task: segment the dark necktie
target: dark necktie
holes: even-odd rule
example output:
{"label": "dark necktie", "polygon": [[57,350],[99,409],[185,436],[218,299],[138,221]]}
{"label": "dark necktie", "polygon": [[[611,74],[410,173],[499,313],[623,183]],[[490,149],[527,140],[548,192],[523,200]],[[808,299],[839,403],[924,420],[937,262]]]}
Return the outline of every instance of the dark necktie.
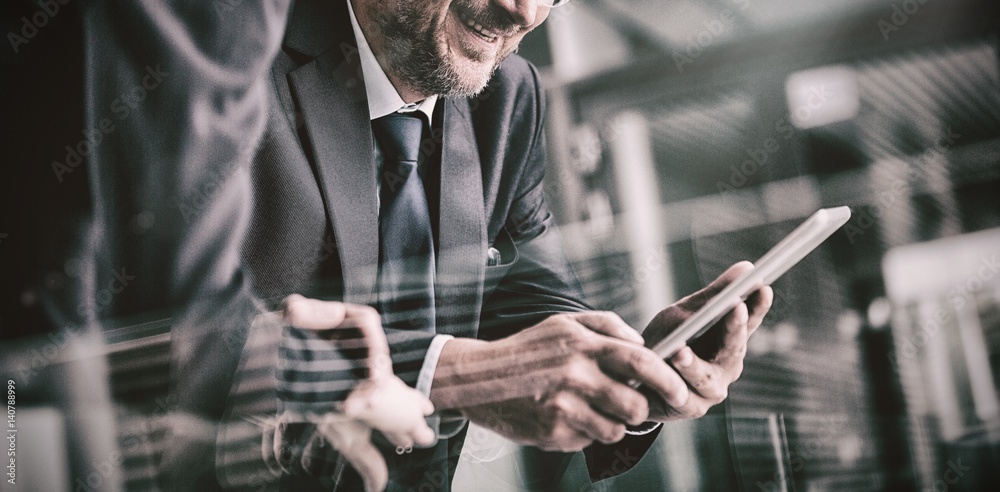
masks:
{"label": "dark necktie", "polygon": [[379,306],[384,326],[388,328],[427,330],[433,332],[435,316],[433,282],[434,277],[433,234],[425,189],[417,169],[420,145],[424,127],[423,119],[418,115],[395,113],[372,121],[372,127],[383,157],[383,163],[380,198],[380,258],[378,282]]}
{"label": "dark necktie", "polygon": [[[416,167],[424,123],[419,117],[393,114],[371,122],[383,159],[380,199],[380,248],[378,282],[378,305],[384,328],[398,330],[421,330],[435,332],[433,235],[425,190]],[[329,410],[330,403],[344,400],[360,378],[365,377],[360,358],[365,356],[347,345],[332,344],[314,331],[287,327],[281,342],[278,375],[279,412],[322,413]]]}

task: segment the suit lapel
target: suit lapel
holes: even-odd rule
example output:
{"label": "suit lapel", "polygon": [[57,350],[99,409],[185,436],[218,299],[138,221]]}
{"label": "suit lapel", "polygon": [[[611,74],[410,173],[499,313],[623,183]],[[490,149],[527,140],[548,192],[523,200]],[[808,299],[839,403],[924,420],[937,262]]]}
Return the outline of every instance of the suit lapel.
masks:
{"label": "suit lapel", "polygon": [[486,234],[484,212],[481,166],[467,100],[444,98],[438,104],[444,104],[442,125],[444,129],[440,176],[436,297],[438,316],[438,333],[460,336],[475,336],[482,299],[486,257]]}
{"label": "suit lapel", "polygon": [[289,76],[292,95],[302,115],[307,142],[312,151],[313,162],[325,205],[335,233],[344,275],[344,301],[362,303],[371,303],[376,280],[378,260],[378,216],[376,196],[376,176],[371,127],[358,56],[350,44],[344,42],[327,50],[310,62],[292,71]]}
{"label": "suit lapel", "polygon": [[[345,3],[335,2],[304,2],[294,8],[284,44],[312,60],[290,72],[288,77],[292,96],[303,120],[305,137],[304,147],[311,149],[318,182],[335,234],[344,276],[344,301],[372,304],[377,275],[379,243],[376,175],[371,127],[360,63]],[[441,161],[435,295],[437,307],[439,333],[474,337],[477,330],[486,260],[486,235],[481,166],[468,101],[463,99],[442,98],[443,136]]]}

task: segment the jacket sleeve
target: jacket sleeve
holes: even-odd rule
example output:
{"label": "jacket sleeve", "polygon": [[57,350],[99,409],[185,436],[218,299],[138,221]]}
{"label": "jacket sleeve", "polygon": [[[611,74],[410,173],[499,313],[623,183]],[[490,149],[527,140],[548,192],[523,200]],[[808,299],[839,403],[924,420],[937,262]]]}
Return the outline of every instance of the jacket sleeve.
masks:
{"label": "jacket sleeve", "polygon": [[[508,196],[507,201],[499,198],[490,226],[503,228],[494,242],[505,260],[500,273],[487,271],[487,283],[499,276],[494,288],[487,287],[480,320],[479,338],[490,340],[499,339],[536,324],[552,314],[589,310],[571,265],[565,254],[557,226],[545,200],[544,181],[547,152],[543,122],[545,110],[544,95],[537,71],[522,59],[511,57],[506,63],[506,85],[516,87],[497,90],[497,94],[485,101],[483,105],[495,105],[495,111],[511,115],[504,132],[506,139],[498,144],[498,149],[489,149],[504,153],[503,172],[499,194]],[[481,121],[483,125],[497,124],[492,121]]]}
{"label": "jacket sleeve", "polygon": [[[503,229],[509,236],[512,246],[507,252],[498,244],[502,257],[514,258],[506,271],[484,301],[478,337],[488,340],[500,339],[537,324],[552,314],[590,310],[571,264],[564,252],[563,243],[554,219],[545,201],[544,178],[546,163],[546,150],[543,121],[544,111],[544,95],[535,70],[528,64],[530,75],[524,78],[529,89],[521,91],[521,98],[530,102],[520,105],[531,107],[534,111],[512,111],[516,115],[526,115],[511,124],[515,136],[519,129],[530,125],[532,132],[520,131],[531,136],[531,143],[504,222]],[[595,482],[618,475],[632,468],[653,444],[659,434],[659,428],[650,433],[640,436],[626,436],[621,442],[610,445],[595,444],[585,450],[586,460],[591,480]],[[543,453],[552,461],[553,453]],[[563,459],[569,460],[572,455],[567,453]]]}

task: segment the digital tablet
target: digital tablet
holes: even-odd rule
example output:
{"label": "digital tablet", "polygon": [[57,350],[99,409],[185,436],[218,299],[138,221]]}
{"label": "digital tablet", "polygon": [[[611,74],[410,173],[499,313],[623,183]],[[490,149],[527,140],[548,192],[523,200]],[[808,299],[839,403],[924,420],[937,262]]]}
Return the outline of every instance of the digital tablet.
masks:
{"label": "digital tablet", "polygon": [[666,337],[654,345],[652,350],[664,359],[669,358],[693,339],[701,335],[751,294],[761,287],[772,283],[830,236],[848,221],[851,216],[850,208],[846,206],[819,210],[758,260],[754,269],[733,281]]}

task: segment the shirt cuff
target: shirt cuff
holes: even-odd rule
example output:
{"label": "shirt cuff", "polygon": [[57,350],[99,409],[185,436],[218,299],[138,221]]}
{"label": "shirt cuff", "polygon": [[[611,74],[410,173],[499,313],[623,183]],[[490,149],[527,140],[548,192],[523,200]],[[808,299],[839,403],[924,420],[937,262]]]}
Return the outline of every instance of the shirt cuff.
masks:
{"label": "shirt cuff", "polygon": [[434,377],[439,359],[445,343],[454,338],[452,335],[436,335],[431,342],[428,348],[416,382],[415,389],[420,392],[425,396],[429,398]]}
{"label": "shirt cuff", "polygon": [[[428,349],[416,383],[415,389],[429,398],[438,362],[444,345],[455,337],[448,335],[436,335],[432,341]],[[449,438],[459,433],[468,421],[455,413],[436,413],[426,418],[428,426],[436,433],[436,439]]]}
{"label": "shirt cuff", "polygon": [[648,421],[644,423],[637,426],[626,425],[626,435],[639,436],[646,435],[654,431],[660,427],[663,423],[659,422]]}

